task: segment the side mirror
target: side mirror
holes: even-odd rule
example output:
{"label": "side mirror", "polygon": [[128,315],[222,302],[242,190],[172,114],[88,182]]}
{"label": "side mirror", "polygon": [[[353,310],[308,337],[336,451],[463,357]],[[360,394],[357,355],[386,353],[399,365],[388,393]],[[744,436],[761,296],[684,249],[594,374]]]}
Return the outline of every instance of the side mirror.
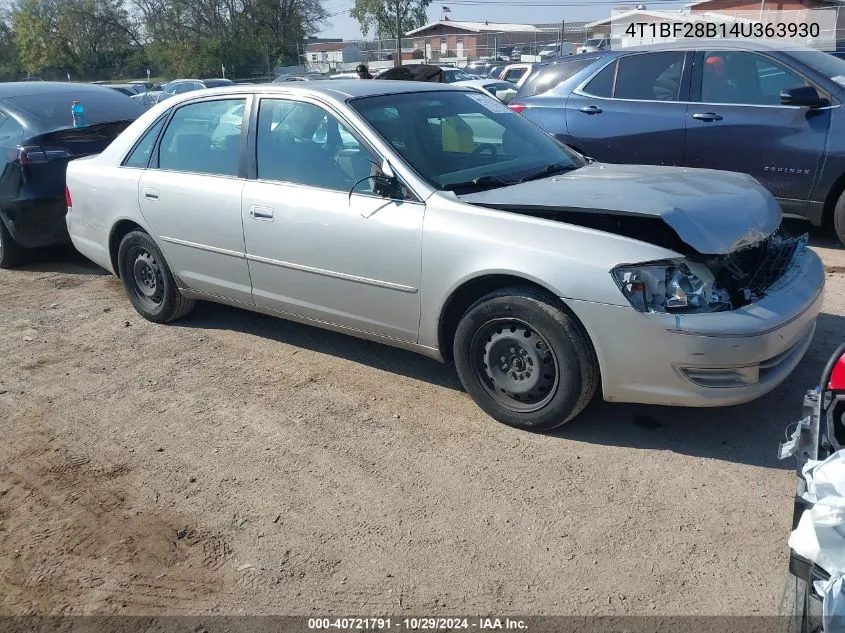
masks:
{"label": "side mirror", "polygon": [[822,97],[814,86],[801,86],[799,87],[784,89],[780,94],[780,101],[782,105],[787,105],[814,108],[828,105],[828,100]]}
{"label": "side mirror", "polygon": [[373,188],[374,192],[383,197],[388,198],[394,198],[398,197],[399,183],[388,161],[384,160],[376,173],[371,176],[374,184]]}

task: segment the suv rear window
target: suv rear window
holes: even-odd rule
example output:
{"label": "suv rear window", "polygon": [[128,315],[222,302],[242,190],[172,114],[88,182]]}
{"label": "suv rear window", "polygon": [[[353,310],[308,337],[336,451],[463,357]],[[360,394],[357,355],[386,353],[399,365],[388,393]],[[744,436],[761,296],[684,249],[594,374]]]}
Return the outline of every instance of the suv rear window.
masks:
{"label": "suv rear window", "polygon": [[545,93],[567,80],[596,61],[597,57],[587,59],[569,60],[551,64],[531,74],[519,91],[519,97],[527,97]]}

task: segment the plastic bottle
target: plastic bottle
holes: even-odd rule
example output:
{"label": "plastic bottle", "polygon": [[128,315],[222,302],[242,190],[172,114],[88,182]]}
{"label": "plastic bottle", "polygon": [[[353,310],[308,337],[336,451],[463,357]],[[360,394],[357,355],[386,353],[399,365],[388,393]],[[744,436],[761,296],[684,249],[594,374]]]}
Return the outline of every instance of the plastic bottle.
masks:
{"label": "plastic bottle", "polygon": [[73,127],[78,128],[85,126],[85,120],[84,109],[82,105],[77,99],[72,102],[72,108],[71,108],[73,123]]}

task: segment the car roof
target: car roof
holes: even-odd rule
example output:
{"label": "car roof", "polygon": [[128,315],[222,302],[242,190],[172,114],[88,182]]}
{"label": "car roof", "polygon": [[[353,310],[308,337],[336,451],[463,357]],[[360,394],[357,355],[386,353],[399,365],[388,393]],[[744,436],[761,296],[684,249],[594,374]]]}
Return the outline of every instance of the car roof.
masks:
{"label": "car roof", "polygon": [[[793,43],[762,40],[731,39],[707,40],[689,40],[646,45],[625,47],[603,52],[604,55],[619,55],[631,52],[695,50],[740,50],[774,52],[785,52],[812,51],[819,50],[813,48]],[[598,53],[586,53],[582,55],[593,55]]]}
{"label": "car roof", "polygon": [[102,90],[111,90],[100,84],[95,84],[68,82],[39,82],[24,81],[22,82],[14,82],[0,83],[0,99],[8,97],[43,94],[64,93],[72,92],[76,94],[93,93],[98,93],[102,94]]}
{"label": "car roof", "polygon": [[[274,93],[319,94],[331,99],[344,100],[351,98],[405,93],[430,92],[461,89],[450,87],[454,84],[447,84],[432,82],[405,81],[393,80],[371,80],[341,79],[332,81],[304,82],[295,82],[276,84],[271,83],[242,86],[236,85],[211,89],[202,94]],[[186,93],[185,97],[190,98],[193,93]]]}

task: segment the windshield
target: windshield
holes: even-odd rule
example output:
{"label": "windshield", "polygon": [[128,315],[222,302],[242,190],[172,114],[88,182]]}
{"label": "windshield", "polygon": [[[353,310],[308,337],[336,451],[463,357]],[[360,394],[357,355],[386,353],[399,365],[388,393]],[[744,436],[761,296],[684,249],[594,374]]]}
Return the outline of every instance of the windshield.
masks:
{"label": "windshield", "polygon": [[815,70],[829,79],[840,78],[837,82],[842,85],[845,80],[845,61],[828,53],[815,50],[801,50],[799,51],[790,51],[790,55],[797,61]]}
{"label": "windshield", "polygon": [[605,40],[601,39],[589,39],[584,42],[584,46],[591,46],[596,47],[600,45]]}
{"label": "windshield", "polygon": [[462,193],[505,185],[534,175],[552,164],[556,168],[547,175],[583,166],[583,159],[554,140],[540,129],[490,96],[476,92],[456,91],[429,92],[425,91],[353,99],[349,103],[405,160],[421,177],[438,189],[450,189]]}

